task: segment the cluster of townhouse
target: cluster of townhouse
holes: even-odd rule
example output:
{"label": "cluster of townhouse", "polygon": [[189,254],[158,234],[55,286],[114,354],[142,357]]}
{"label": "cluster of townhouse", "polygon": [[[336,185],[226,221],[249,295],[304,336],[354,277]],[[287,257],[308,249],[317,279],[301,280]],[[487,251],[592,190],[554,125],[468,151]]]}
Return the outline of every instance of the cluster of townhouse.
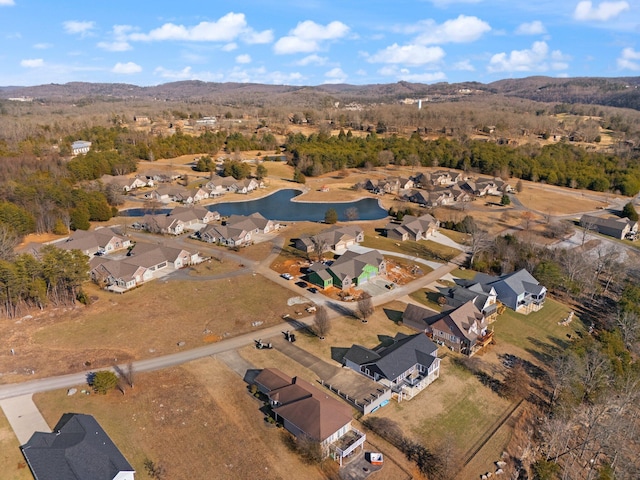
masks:
{"label": "cluster of townhouse", "polygon": [[157,277],[161,273],[199,263],[203,260],[198,252],[190,252],[176,245],[166,244],[155,244],[140,242],[133,243],[128,237],[122,235],[112,228],[103,227],[90,231],[77,230],[66,239],[55,243],[56,247],[67,250],[79,250],[90,258],[90,276],[94,281],[110,291],[122,293]]}
{"label": "cluster of townhouse", "polygon": [[243,215],[232,215],[227,218],[220,224],[211,224],[204,227],[197,232],[196,237],[203,241],[233,247],[248,245],[254,242],[255,236],[261,234],[267,234],[279,230],[281,226],[278,222],[266,218],[258,212],[256,212],[247,216]]}
{"label": "cluster of townhouse", "polygon": [[468,201],[489,195],[500,195],[513,191],[512,187],[506,182],[499,178],[481,177],[473,179],[461,172],[443,170],[445,171],[421,172],[407,178],[397,177],[389,177],[379,180],[369,179],[359,184],[359,187],[376,194],[394,194],[405,200],[428,207],[432,207]]}
{"label": "cluster of townhouse", "polygon": [[152,233],[175,235],[179,235],[185,232],[185,230],[199,230],[207,224],[222,218],[218,212],[209,210],[205,207],[190,205],[192,206],[177,206],[171,210],[168,214],[147,214],[134,222],[131,227],[148,231]]}

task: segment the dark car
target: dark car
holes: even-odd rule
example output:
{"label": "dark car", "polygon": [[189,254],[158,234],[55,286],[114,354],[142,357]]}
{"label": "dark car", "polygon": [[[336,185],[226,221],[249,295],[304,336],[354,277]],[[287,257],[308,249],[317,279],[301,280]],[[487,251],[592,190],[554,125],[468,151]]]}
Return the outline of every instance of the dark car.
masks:
{"label": "dark car", "polygon": [[297,281],[299,282],[294,283],[298,286],[302,288],[307,288],[308,286],[306,282],[302,281]]}
{"label": "dark car", "polygon": [[309,292],[314,294],[318,293],[318,289],[314,287],[312,287],[308,288],[308,290]]}

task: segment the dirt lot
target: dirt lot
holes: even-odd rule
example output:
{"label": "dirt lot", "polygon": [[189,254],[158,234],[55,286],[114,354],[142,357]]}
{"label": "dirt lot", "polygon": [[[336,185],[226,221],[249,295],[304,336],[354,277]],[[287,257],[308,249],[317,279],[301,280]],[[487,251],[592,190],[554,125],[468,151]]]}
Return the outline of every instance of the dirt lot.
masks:
{"label": "dirt lot", "polygon": [[114,391],[105,396],[78,394],[69,398],[64,390],[35,395],[34,400],[50,425],[54,425],[63,413],[71,411],[93,414],[137,471],[137,477],[147,478],[144,467],[144,459],[149,459],[166,468],[167,478],[222,479],[254,478],[275,479],[299,478],[318,479],[325,478],[317,467],[303,464],[296,455],[290,452],[282,440],[282,430],[268,425],[260,411],[261,402],[249,395],[246,386],[238,376],[214,359],[207,358],[184,366],[151,373],[137,375],[135,389],[128,389],[124,396]]}
{"label": "dirt lot", "polygon": [[112,365],[117,357],[119,363],[178,351],[177,342],[184,340],[186,348],[192,348],[227,336],[251,331],[253,321],[263,321],[265,326],[281,321],[283,313],[294,314],[295,309],[286,305],[291,294],[289,290],[258,276],[245,275],[214,281],[198,279],[181,281],[155,281],[140,288],[122,295],[105,292],[88,283],[85,288],[96,300],[92,305],[47,310],[33,317],[0,323],[0,337],[17,352],[10,358],[7,350],[0,353],[0,363],[3,367],[0,383],[8,383],[23,380],[25,374],[32,378],[83,370],[90,366],[94,368]]}

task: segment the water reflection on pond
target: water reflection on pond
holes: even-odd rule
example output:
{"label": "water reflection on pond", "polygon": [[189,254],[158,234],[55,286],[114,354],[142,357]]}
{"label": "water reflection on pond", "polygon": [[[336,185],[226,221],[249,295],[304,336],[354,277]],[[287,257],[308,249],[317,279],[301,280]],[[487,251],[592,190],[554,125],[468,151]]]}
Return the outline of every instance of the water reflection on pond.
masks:
{"label": "water reflection on pond", "polygon": [[[331,202],[314,202],[292,201],[293,198],[301,194],[301,190],[285,189],[255,200],[234,202],[219,203],[205,207],[213,211],[218,211],[223,217],[235,214],[246,215],[257,212],[269,219],[281,221],[324,221],[326,211],[330,208],[335,209],[341,222],[349,220],[347,211],[352,208],[351,212],[357,212],[357,220],[373,220],[387,217],[387,212],[379,204],[376,198],[364,198],[356,201],[335,203]],[[130,216],[143,216],[146,212],[144,208],[122,210],[121,215]],[[155,213],[168,213],[171,209],[158,209]]]}

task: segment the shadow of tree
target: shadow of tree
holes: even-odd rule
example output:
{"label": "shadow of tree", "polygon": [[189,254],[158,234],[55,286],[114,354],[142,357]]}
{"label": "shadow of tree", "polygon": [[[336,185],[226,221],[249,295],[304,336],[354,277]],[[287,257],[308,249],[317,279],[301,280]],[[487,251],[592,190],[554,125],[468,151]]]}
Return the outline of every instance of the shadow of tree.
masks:
{"label": "shadow of tree", "polygon": [[347,307],[341,304],[339,304],[335,302],[328,302],[327,305],[330,309],[340,314],[340,315],[350,317],[357,318],[353,309]]}

